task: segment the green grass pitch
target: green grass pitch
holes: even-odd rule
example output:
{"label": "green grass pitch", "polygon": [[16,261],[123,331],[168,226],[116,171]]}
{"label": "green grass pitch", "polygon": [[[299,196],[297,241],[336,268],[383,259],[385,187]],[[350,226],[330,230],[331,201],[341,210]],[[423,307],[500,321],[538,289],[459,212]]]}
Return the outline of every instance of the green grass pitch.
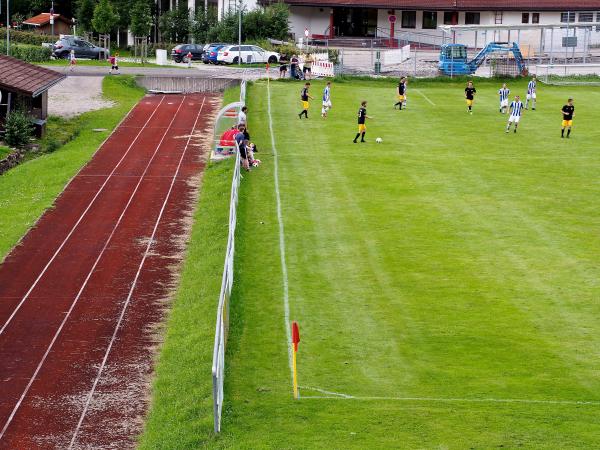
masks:
{"label": "green grass pitch", "polygon": [[[409,83],[407,111],[394,111],[395,83],[380,81],[334,81],[329,119],[320,118],[320,97],[324,82],[313,81],[309,120],[298,120],[300,83],[272,82],[270,86],[274,137],[279,157],[279,182],[288,277],[290,318],[299,322],[301,334],[298,368],[301,399],[293,401],[286,338],[273,153],[270,139],[266,81],[249,88],[249,126],[263,164],[242,179],[237,242],[236,276],[227,364],[226,399],[221,436],[210,434],[210,364],[187,365],[176,357],[178,341],[185,337],[177,301],[158,371],[154,405],[141,447],[156,448],[176,443],[179,448],[480,448],[596,448],[600,446],[600,247],[599,120],[600,88],[538,86],[538,110],[525,111],[517,134],[504,132],[507,116],[499,114],[497,92],[501,81],[478,81],[473,115],[467,115],[462,83],[419,81]],[[561,107],[571,95],[575,99],[576,113],[571,139],[560,139]],[[368,100],[367,144],[353,144],[359,101]],[[215,302],[211,299],[193,309],[203,327],[214,327]],[[175,397],[198,398],[185,416],[181,403],[177,422],[168,419]],[[509,82],[513,94],[525,95],[526,81]],[[179,296],[186,295],[186,273]],[[197,383],[186,393],[186,379]]]}

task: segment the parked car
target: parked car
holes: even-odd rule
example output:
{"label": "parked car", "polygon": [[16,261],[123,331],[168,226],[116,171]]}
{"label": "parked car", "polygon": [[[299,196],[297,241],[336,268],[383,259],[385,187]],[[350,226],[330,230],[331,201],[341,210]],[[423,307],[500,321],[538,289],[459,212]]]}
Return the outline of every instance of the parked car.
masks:
{"label": "parked car", "polygon": [[242,45],[241,48],[237,45],[229,45],[218,50],[217,61],[221,63],[232,64],[237,64],[241,54],[242,63],[268,63],[273,64],[278,62],[280,58],[279,54],[275,52],[269,52],[257,46],[251,45]]}
{"label": "parked car", "polygon": [[209,43],[205,44],[203,49],[206,54],[207,50],[211,47],[220,46],[230,45],[227,43]]}
{"label": "parked car", "polygon": [[203,63],[208,64],[219,64],[218,59],[217,61],[218,52],[220,49],[226,46],[226,44],[217,44],[216,46],[212,46],[210,47],[205,51],[202,59]]}
{"label": "parked car", "polygon": [[62,36],[53,46],[53,56],[57,58],[68,58],[71,50],[73,50],[76,58],[100,59],[109,55],[109,53],[107,49],[95,45],[76,36]]}
{"label": "parked car", "polygon": [[192,60],[201,60],[204,52],[202,45],[198,44],[181,44],[174,47],[171,52],[171,56],[173,60],[177,63],[181,63],[189,52],[193,53],[192,54]]}

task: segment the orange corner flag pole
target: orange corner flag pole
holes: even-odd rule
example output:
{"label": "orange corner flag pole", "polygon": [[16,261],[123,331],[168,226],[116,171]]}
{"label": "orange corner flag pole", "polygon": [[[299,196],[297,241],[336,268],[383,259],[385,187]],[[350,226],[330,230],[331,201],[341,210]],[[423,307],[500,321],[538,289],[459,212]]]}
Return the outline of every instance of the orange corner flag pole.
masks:
{"label": "orange corner flag pole", "polygon": [[300,341],[300,337],[298,324],[295,320],[292,323],[292,342],[293,346],[292,351],[292,359],[293,381],[293,386],[294,398],[298,400],[299,394],[298,390],[297,371],[296,356],[298,349],[298,345]]}

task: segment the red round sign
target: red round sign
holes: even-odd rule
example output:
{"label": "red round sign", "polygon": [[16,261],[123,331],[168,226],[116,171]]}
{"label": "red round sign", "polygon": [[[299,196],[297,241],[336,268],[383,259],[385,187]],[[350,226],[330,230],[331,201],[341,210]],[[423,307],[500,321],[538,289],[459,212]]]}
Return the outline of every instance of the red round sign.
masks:
{"label": "red round sign", "polygon": [[390,23],[395,23],[396,19],[396,16],[394,15],[390,15],[389,14],[388,19]]}

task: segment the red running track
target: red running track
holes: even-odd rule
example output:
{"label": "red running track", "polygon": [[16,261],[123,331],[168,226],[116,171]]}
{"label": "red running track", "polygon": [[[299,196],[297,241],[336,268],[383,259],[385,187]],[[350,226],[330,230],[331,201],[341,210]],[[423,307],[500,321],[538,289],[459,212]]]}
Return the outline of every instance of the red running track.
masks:
{"label": "red running track", "polygon": [[204,159],[199,139],[208,132],[207,116],[212,116],[218,102],[214,96],[194,94],[186,96],[146,96],[132,111],[99,150],[91,161],[70,183],[55,204],[7,257],[0,267],[0,449],[133,448],[145,412],[157,326],[163,318],[166,301],[175,281],[174,267],[180,261]]}

